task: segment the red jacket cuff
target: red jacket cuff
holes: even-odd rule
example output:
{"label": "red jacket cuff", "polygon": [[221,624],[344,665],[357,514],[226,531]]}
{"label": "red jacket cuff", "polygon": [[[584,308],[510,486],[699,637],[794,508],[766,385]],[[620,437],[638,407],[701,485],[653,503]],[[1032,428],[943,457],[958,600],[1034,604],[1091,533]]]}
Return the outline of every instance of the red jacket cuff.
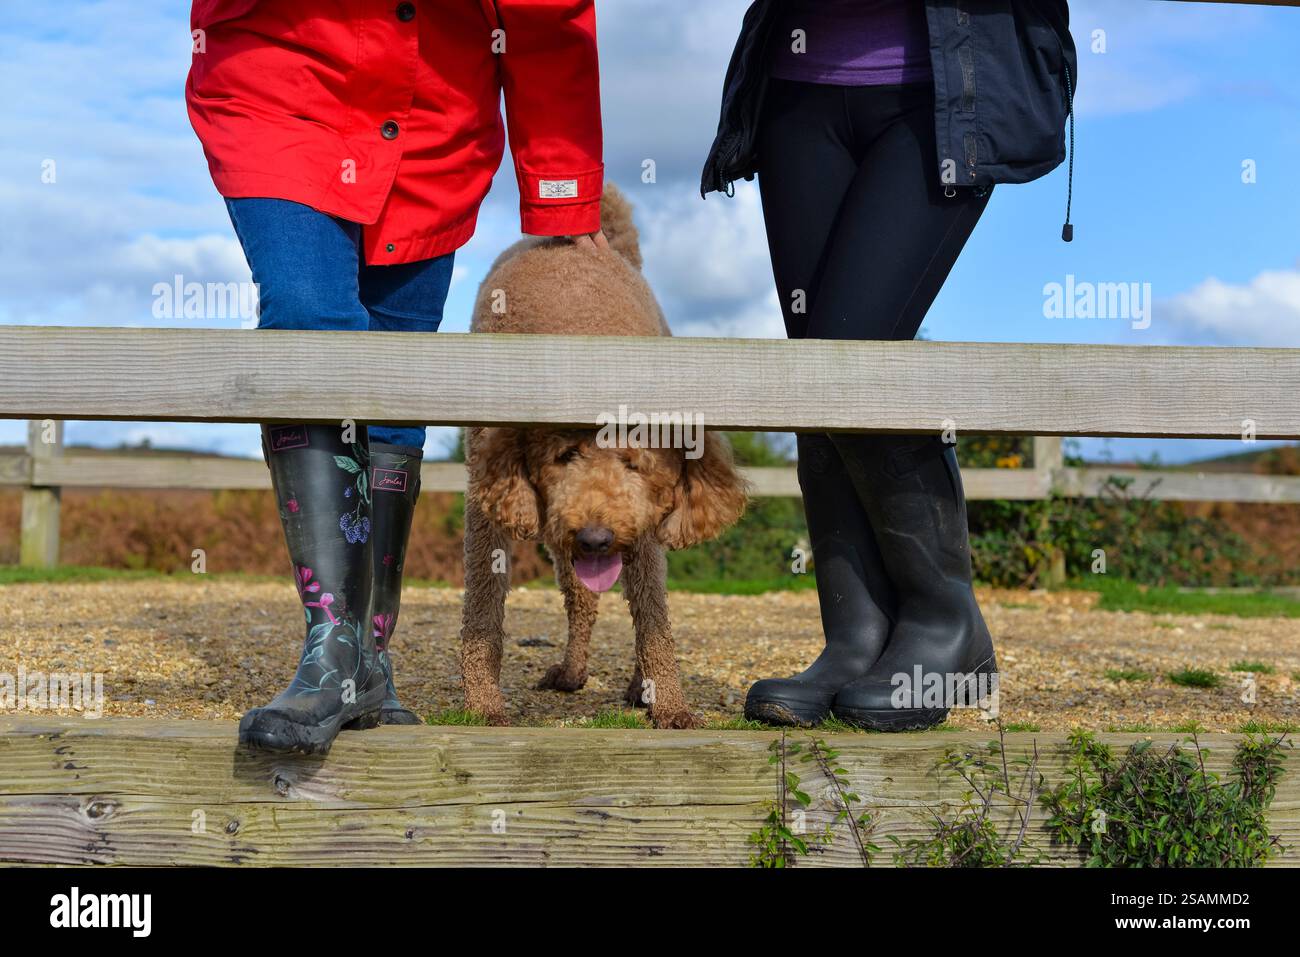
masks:
{"label": "red jacket cuff", "polygon": [[600,229],[600,198],[603,186],[603,167],[576,174],[542,174],[521,170],[517,171],[520,191],[522,231],[528,234],[550,236],[592,233]]}
{"label": "red jacket cuff", "polygon": [[539,236],[564,236],[590,234],[601,229],[600,201],[554,206],[521,205],[521,229],[524,234]]}

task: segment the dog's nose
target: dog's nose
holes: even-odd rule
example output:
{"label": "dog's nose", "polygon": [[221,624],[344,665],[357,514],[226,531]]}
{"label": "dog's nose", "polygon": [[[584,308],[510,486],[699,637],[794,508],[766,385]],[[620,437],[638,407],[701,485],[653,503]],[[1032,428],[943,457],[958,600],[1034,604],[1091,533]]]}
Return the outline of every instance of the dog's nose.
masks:
{"label": "dog's nose", "polygon": [[606,554],[614,543],[614,533],[608,528],[597,526],[586,526],[577,532],[576,541],[579,550],[585,554]]}

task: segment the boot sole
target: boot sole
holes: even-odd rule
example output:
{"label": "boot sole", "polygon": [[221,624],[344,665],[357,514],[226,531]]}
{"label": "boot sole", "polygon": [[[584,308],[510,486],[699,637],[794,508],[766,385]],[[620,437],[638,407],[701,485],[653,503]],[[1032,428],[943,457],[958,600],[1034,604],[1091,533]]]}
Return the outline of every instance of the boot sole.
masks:
{"label": "boot sole", "polygon": [[820,710],[804,708],[794,704],[767,700],[753,701],[746,700],[744,714],[746,719],[777,725],[810,728],[820,724],[830,713],[829,709]]}
{"label": "boot sole", "polygon": [[[260,711],[246,715],[239,729],[239,744],[257,750],[278,753],[299,753],[311,755],[328,755],[336,736],[343,730],[363,730],[379,726],[382,711],[376,706],[344,720],[342,716],[314,725],[308,725],[294,722],[273,712]],[[254,720],[244,725],[251,716]]]}
{"label": "boot sole", "polygon": [[[833,706],[832,710],[836,717],[854,726],[867,730],[886,732],[919,731],[928,729],[943,722],[949,715],[950,709],[857,709],[845,706]],[[995,657],[990,657],[970,672],[972,675],[993,674],[997,669]]]}
{"label": "boot sole", "polygon": [[[397,709],[385,709],[381,711],[378,725],[387,726],[400,726],[421,725],[425,724],[420,718],[408,709],[401,708]],[[353,729],[351,725],[346,725],[344,729],[349,730]]]}
{"label": "boot sole", "polygon": [[867,730],[886,732],[918,731],[925,730],[943,722],[949,714],[948,709],[934,710],[904,710],[868,711],[846,708],[835,708],[834,712],[835,716],[853,726]]}

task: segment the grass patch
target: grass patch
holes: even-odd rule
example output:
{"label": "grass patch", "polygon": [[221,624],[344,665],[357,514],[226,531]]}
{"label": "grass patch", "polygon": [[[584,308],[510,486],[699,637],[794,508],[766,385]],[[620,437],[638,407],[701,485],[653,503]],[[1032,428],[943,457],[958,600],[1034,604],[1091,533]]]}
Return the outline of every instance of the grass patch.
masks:
{"label": "grass patch", "polygon": [[[60,566],[49,569],[0,566],[0,585],[20,583],[45,583],[183,579],[210,580],[277,581],[286,577],[277,575],[255,575],[229,572],[198,575],[182,569],[172,573],[148,569],[140,570],[74,566]],[[769,592],[815,590],[815,579],[812,575],[792,576],[770,579],[751,579],[669,580],[670,590],[692,593],[742,595],[755,595]],[[436,579],[407,578],[405,584],[412,587],[445,589],[455,587],[447,581]],[[551,576],[546,575],[513,587],[544,590],[554,589],[555,583]]]}
{"label": "grass patch", "polygon": [[713,720],[705,724],[705,730],[714,731],[757,731],[772,730],[774,726],[769,725],[763,722],[740,717]]}
{"label": "grass patch", "polygon": [[438,579],[410,578],[404,578],[403,583],[404,587],[415,587],[441,589],[447,589],[457,587],[446,581]]}
{"label": "grass patch", "polygon": [[1111,725],[1106,728],[1107,733],[1140,734],[1155,734],[1168,732],[1170,729],[1146,723],[1135,723],[1124,725]]}
{"label": "grass patch", "polygon": [[[226,581],[259,583],[291,581],[291,575],[254,574],[241,572],[211,572],[198,575],[185,568],[170,573],[153,569],[132,569],[63,565],[52,568],[34,568],[0,565],[0,585],[31,583],[51,584],[68,583],[91,583],[107,581]],[[410,578],[405,581],[407,586],[434,588],[453,587],[446,581]]]}
{"label": "grass patch", "polygon": [[426,724],[436,726],[486,726],[487,722],[482,716],[461,708],[451,708],[429,714],[425,719]]}
{"label": "grass patch", "polygon": [[628,710],[616,708],[601,712],[590,718],[583,719],[576,723],[574,727],[594,729],[649,729],[651,725],[642,712],[635,710]]}
{"label": "grass patch", "polygon": [[1243,660],[1232,663],[1229,667],[1229,670],[1235,672],[1248,672],[1260,674],[1272,674],[1276,673],[1276,667],[1270,664],[1258,661]]}
{"label": "grass patch", "polygon": [[832,734],[845,733],[862,733],[865,729],[859,728],[844,721],[833,715],[831,715],[826,718],[817,726],[817,730]]}
{"label": "grass patch", "polygon": [[1006,733],[1025,732],[1041,732],[1041,725],[1031,722],[1012,722],[1005,725],[1004,729]]}
{"label": "grass patch", "polygon": [[1184,592],[1174,587],[1142,586],[1136,583],[1099,575],[1073,582],[1070,587],[1098,593],[1101,597],[1096,607],[1100,610],[1197,615],[1214,614],[1246,618],[1261,617],[1300,617],[1300,601],[1282,595],[1265,592],[1249,593],[1211,593],[1203,591]]}
{"label": "grass patch", "polygon": [[112,581],[180,579],[193,579],[200,580],[221,577],[242,577],[253,578],[256,576],[212,575],[198,575],[188,572],[169,574],[152,570],[137,570],[73,566],[57,566],[53,568],[31,568],[15,566],[0,566],[0,584],[39,583],[49,584]]}
{"label": "grass patch", "polygon": [[1171,683],[1183,687],[1210,689],[1217,688],[1222,684],[1222,678],[1213,672],[1203,669],[1187,668],[1182,670],[1168,673],[1166,676]]}
{"label": "grass patch", "polygon": [[1292,734],[1300,731],[1300,724],[1278,721],[1273,722],[1250,720],[1236,727],[1234,731],[1241,734],[1263,734],[1267,735]]}
{"label": "grass patch", "polygon": [[1138,682],[1149,681],[1152,677],[1151,673],[1137,669],[1108,669],[1104,672],[1104,676],[1109,680],[1117,682]]}

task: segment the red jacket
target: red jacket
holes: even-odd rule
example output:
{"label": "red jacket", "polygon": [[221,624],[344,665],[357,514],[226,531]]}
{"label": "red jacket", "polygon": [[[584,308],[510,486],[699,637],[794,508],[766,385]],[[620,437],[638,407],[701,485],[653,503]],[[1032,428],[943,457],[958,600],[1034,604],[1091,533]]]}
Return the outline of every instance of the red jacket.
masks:
{"label": "red jacket", "polygon": [[521,202],[522,231],[543,236],[596,232],[603,172],[594,0],[219,0],[194,0],[191,17],[195,50],[186,90],[190,120],[202,143],[216,188],[224,197],[270,197],[296,201],[363,226],[365,262],[389,264],[432,258],[457,249],[473,235],[479,207],[501,161],[505,135],[499,107],[503,90]]}

